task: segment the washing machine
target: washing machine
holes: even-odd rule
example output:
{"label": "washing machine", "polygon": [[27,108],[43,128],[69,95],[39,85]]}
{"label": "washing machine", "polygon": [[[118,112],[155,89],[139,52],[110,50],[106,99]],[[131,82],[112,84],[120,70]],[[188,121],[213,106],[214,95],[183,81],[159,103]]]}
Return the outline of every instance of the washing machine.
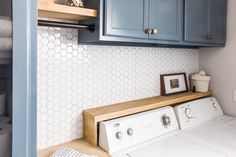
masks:
{"label": "washing machine", "polygon": [[172,107],[165,107],[160,109],[148,111],[146,112],[124,117],[102,122],[100,122],[99,127],[99,146],[109,153],[113,157],[159,157],[157,156],[166,157],[225,157],[227,156],[212,147],[204,144],[185,135],[178,128],[178,123],[174,111]]}
{"label": "washing machine", "polygon": [[221,107],[217,100],[213,97],[208,97],[210,98],[206,98],[189,102],[179,105],[174,108],[179,124],[179,127],[184,134],[189,137],[193,139],[208,145],[219,151],[224,154],[230,157],[236,157],[236,143],[235,145],[236,137],[236,117],[227,116],[223,114]]}

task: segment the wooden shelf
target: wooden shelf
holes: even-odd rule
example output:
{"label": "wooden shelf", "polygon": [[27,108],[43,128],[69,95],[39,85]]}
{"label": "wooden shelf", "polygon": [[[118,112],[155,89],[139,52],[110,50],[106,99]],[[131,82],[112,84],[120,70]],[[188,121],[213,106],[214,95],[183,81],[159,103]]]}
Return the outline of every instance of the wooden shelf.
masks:
{"label": "wooden shelf", "polygon": [[39,17],[52,18],[66,20],[78,21],[91,18],[97,17],[97,10],[84,8],[74,7],[58,4],[54,3],[54,0],[38,0],[38,11]]}
{"label": "wooden shelf", "polygon": [[87,141],[94,145],[97,145],[98,136],[97,131],[98,133],[98,129],[97,127],[99,122],[124,116],[125,116],[154,109],[155,109],[166,106],[173,105],[196,99],[205,97],[213,95],[211,91],[204,93],[194,92],[190,92],[178,94],[167,96],[160,96],[148,98],[137,100],[106,106],[84,110],[83,114],[84,118],[84,134]]}

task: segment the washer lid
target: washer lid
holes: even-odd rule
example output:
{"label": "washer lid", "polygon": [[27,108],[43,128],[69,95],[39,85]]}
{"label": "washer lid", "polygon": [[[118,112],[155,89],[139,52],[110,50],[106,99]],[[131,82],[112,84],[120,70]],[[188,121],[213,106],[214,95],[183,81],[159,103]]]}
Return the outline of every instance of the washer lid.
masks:
{"label": "washer lid", "polygon": [[202,124],[184,131],[186,135],[200,142],[211,146],[229,156],[236,156],[236,144],[235,146],[236,136],[235,132],[236,130],[236,118],[231,117],[227,116],[223,116],[221,117],[220,117]]}
{"label": "washer lid", "polygon": [[180,133],[176,133],[169,136],[165,136],[142,145],[137,146],[124,151],[119,153],[113,154],[112,157],[158,157],[156,156],[165,157],[216,157],[225,157],[227,156],[223,154],[218,151],[217,150],[210,147],[190,138],[184,136],[184,134]]}

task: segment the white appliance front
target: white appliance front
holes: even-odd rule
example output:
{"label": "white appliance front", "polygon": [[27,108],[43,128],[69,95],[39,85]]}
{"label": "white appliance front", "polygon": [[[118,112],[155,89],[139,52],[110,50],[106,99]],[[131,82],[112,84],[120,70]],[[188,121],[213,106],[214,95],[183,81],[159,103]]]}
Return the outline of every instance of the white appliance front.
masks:
{"label": "white appliance front", "polygon": [[164,157],[200,157],[198,156],[207,157],[227,157],[215,149],[211,147],[186,136],[178,130],[178,125],[173,108],[171,107],[165,107],[160,109],[150,111],[112,120],[107,121],[99,123],[99,146],[108,152],[113,157],[155,157],[159,156]]}
{"label": "white appliance front", "polygon": [[232,117],[224,115],[219,104],[215,98],[211,97],[207,98],[198,100],[191,102],[186,103],[175,107],[176,114],[179,121],[179,125],[185,135],[193,139],[208,145],[230,157],[236,157],[236,143],[235,145],[236,137],[236,117]]}
{"label": "white appliance front", "polygon": [[106,150],[107,152],[111,153],[116,152],[121,150],[141,143],[147,141],[165,134],[169,133],[178,129],[178,125],[173,108],[169,107],[165,107],[163,108],[149,111],[129,116],[103,122],[100,122],[99,127],[99,146]]}
{"label": "white appliance front", "polygon": [[181,129],[185,129],[189,128],[193,126],[196,126],[203,123],[218,117],[222,116],[223,114],[222,110],[218,102],[215,98],[211,97],[210,98],[206,98],[188,102],[174,107],[175,112],[179,123],[179,128]]}

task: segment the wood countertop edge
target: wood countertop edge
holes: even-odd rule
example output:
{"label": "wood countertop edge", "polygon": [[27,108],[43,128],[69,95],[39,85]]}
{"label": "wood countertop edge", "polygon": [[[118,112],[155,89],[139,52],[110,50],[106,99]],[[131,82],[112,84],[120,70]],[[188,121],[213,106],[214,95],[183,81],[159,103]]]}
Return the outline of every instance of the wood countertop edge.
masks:
{"label": "wood countertop edge", "polygon": [[[83,111],[85,116],[86,115],[88,116],[92,119],[94,119],[94,122],[97,122],[109,119],[118,118],[118,117],[127,116],[127,113],[132,114],[133,114],[154,109],[157,108],[164,107],[168,105],[172,105],[189,101],[200,98],[206,97],[212,95],[212,91],[208,91],[210,92],[202,93],[197,92],[195,93],[191,92],[185,93],[179,94],[180,96],[183,95],[183,97],[176,97],[176,95],[166,96],[168,97],[163,96],[159,96],[142,99],[134,100],[122,103],[114,104],[106,106],[103,106],[86,110]],[[125,110],[118,110],[105,113],[106,114],[102,113],[101,114],[97,113],[98,110],[102,110],[106,109],[108,110],[112,108],[113,107],[117,107],[118,105],[121,109],[123,105],[124,106],[125,106],[129,103],[128,107],[125,107]],[[148,101],[146,102],[147,104],[145,105],[140,105],[132,106],[132,104],[138,103],[141,101]],[[165,100],[157,102],[155,99],[159,99],[160,98],[165,99]],[[153,102],[153,103],[148,102],[151,98]],[[107,118],[107,117],[111,117],[112,118]],[[188,94],[189,93],[189,95],[185,95]],[[194,99],[193,98],[194,95]]]}

